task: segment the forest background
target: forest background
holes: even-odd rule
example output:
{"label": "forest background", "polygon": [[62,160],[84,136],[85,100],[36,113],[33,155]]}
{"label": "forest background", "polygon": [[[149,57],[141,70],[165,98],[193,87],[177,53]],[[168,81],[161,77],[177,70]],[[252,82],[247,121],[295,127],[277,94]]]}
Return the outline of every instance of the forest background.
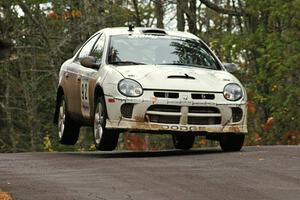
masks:
{"label": "forest background", "polygon": [[[82,128],[79,141],[74,147],[67,147],[59,145],[56,133],[56,126],[52,123],[58,79],[58,72],[63,61],[71,57],[75,48],[95,32],[105,27],[127,26],[131,23],[137,26],[157,27],[172,30],[188,31],[202,38],[224,62],[233,62],[239,65],[239,71],[235,73],[246,87],[248,94],[248,121],[249,133],[246,140],[246,145],[293,144],[300,144],[300,11],[300,0],[55,0],[0,0],[0,152],[41,151],[78,150],[94,150],[92,143],[92,134],[90,128]],[[143,150],[172,148],[172,144],[169,136],[147,135],[138,135],[125,133],[120,136],[119,149]],[[205,146],[216,145],[201,138],[197,138],[195,146]]]}

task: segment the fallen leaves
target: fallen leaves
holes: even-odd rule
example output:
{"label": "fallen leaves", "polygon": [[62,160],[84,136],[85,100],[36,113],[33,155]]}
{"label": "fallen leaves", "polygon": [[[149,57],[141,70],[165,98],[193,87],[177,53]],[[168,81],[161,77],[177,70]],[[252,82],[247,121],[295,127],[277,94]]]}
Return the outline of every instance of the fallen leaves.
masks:
{"label": "fallen leaves", "polygon": [[0,192],[0,200],[12,200],[12,199],[11,195],[5,192]]}
{"label": "fallen leaves", "polygon": [[299,138],[300,133],[296,131],[289,131],[285,133],[284,134],[284,139],[288,140],[292,140],[297,139],[298,136]]}
{"label": "fallen leaves", "polygon": [[299,143],[297,142],[299,137],[300,137],[300,132],[296,131],[287,131],[289,132],[285,132],[283,135],[283,138],[288,141],[289,146],[290,145],[295,145]]}
{"label": "fallen leaves", "polygon": [[43,138],[43,142],[44,150],[45,150],[49,152],[53,152],[52,143],[50,139],[50,137],[51,136],[47,135]]}
{"label": "fallen leaves", "polygon": [[255,133],[255,142],[257,142],[261,140],[262,139],[259,133]]}
{"label": "fallen leaves", "polygon": [[144,137],[138,135],[132,134],[128,135],[126,135],[125,138],[127,149],[132,150],[146,150],[148,146],[148,142],[146,141]]}
{"label": "fallen leaves", "polygon": [[273,117],[269,117],[266,122],[266,123],[261,125],[262,129],[266,132],[270,130],[273,126],[274,122],[274,118]]}
{"label": "fallen leaves", "polygon": [[199,140],[199,144],[202,145],[206,145],[207,143],[206,139],[203,138]]}
{"label": "fallen leaves", "polygon": [[65,19],[74,18],[78,18],[82,16],[82,15],[81,11],[77,10],[68,10],[70,11],[66,11],[61,15],[59,14],[54,12],[50,12],[48,15],[49,18],[56,20],[63,18]]}
{"label": "fallen leaves", "polygon": [[248,101],[247,103],[248,111],[253,114],[256,113],[256,107],[253,101]]}
{"label": "fallen leaves", "polygon": [[57,20],[61,18],[60,17],[57,13],[53,12],[50,12],[48,15],[49,18]]}
{"label": "fallen leaves", "polygon": [[73,10],[69,11],[65,11],[64,14],[65,19],[66,18],[77,17],[81,17],[82,15],[81,11],[77,10]]}

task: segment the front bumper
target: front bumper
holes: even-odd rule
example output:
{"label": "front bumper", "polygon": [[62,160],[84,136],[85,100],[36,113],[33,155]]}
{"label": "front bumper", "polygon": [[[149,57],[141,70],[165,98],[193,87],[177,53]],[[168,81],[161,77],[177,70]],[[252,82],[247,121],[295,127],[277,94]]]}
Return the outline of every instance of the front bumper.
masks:
{"label": "front bumper", "polygon": [[[108,118],[106,124],[106,128],[111,129],[119,129],[140,132],[155,132],[159,133],[178,132],[190,132],[202,134],[217,133],[247,133],[247,110],[245,101],[241,100],[238,102],[229,102],[225,100],[222,93],[210,93],[214,95],[214,99],[192,99],[192,92],[178,92],[178,97],[174,98],[164,97],[154,97],[154,91],[144,91],[144,93],[141,97],[133,98],[120,96],[116,97],[109,96],[105,96]],[[124,116],[124,112],[121,111],[124,104],[130,105],[130,113]],[[241,111],[239,119],[235,118],[233,113],[236,107]]]}

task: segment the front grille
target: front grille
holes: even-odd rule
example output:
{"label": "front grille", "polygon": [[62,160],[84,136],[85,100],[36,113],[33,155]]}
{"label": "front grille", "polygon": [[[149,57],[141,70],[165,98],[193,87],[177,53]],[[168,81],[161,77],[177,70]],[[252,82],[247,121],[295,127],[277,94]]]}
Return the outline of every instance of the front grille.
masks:
{"label": "front grille", "polygon": [[152,105],[147,109],[145,120],[150,122],[157,123],[181,124],[183,125],[187,124],[194,125],[210,125],[221,124],[221,114],[219,109],[214,107],[197,106],[185,107],[169,105]]}
{"label": "front grille", "polygon": [[195,125],[212,125],[221,124],[221,117],[188,117],[188,124]]}
{"label": "front grille", "polygon": [[175,124],[179,124],[180,120],[180,116],[171,116],[155,115],[147,115],[149,116],[149,120],[150,122],[159,123]]}
{"label": "front grille", "polygon": [[159,123],[180,124],[181,107],[180,106],[166,105],[153,105],[149,107],[147,111],[146,120],[149,120],[150,122]]}
{"label": "front grille", "polygon": [[180,106],[166,105],[153,105],[149,107],[148,110],[149,111],[167,112],[180,112],[181,108]]}
{"label": "front grille", "polygon": [[130,103],[126,103],[122,105],[121,108],[121,113],[123,117],[128,118],[132,118],[132,116],[134,104]]}
{"label": "front grille", "polygon": [[193,107],[189,107],[189,113],[220,113],[219,109],[214,107],[210,107],[198,106],[191,106]]}
{"label": "front grille", "polygon": [[188,120],[188,124],[199,125],[210,125],[221,124],[221,116],[220,111],[218,108],[214,107],[196,106],[191,106],[193,107],[189,107],[189,113]]}
{"label": "front grille", "polygon": [[178,98],[179,97],[179,93],[165,92],[154,92],[154,96],[160,98]]}
{"label": "front grille", "polygon": [[205,93],[201,94],[197,93],[192,93],[191,95],[192,99],[207,99],[211,100],[215,99],[215,95],[213,94],[203,94]]}
{"label": "front grille", "polygon": [[242,109],[237,107],[230,108],[232,109],[232,121],[234,122],[238,122],[242,119],[243,113]]}

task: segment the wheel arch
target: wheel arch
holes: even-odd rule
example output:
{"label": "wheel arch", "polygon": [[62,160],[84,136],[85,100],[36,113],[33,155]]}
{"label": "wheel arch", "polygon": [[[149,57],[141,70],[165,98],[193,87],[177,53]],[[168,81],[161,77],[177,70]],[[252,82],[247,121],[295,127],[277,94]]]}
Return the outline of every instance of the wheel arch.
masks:
{"label": "wheel arch", "polygon": [[63,90],[62,86],[59,86],[57,90],[56,99],[55,110],[53,122],[56,124],[58,123],[59,103],[61,99],[61,98],[64,94],[64,90]]}
{"label": "wheel arch", "polygon": [[104,96],[104,92],[102,87],[99,85],[98,84],[95,88],[94,95],[94,104],[95,102],[96,101],[98,97]]}
{"label": "wheel arch", "polygon": [[92,107],[91,111],[91,113],[92,111],[91,116],[93,116],[95,107],[95,104],[98,98],[100,97],[104,97],[104,92],[103,88],[99,85],[97,84],[94,91],[94,95]]}

